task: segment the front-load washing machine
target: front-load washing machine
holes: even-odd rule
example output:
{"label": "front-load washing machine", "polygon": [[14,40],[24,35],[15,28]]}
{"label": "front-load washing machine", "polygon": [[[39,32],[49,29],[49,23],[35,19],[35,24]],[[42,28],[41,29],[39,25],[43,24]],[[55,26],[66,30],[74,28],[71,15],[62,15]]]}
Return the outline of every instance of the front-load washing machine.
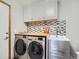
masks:
{"label": "front-load washing machine", "polygon": [[46,38],[44,37],[32,36],[27,36],[28,44],[28,59],[46,59]]}
{"label": "front-load washing machine", "polygon": [[15,38],[14,51],[14,59],[27,59],[27,39],[22,37],[23,36],[19,36],[15,37]]}

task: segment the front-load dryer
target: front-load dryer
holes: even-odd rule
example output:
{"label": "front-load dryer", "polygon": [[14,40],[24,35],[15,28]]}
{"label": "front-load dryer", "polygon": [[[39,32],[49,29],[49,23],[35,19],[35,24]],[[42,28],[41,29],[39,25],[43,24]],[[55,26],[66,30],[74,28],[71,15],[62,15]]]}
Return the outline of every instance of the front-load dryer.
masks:
{"label": "front-load dryer", "polygon": [[14,51],[14,59],[27,59],[27,39],[19,36],[15,38]]}
{"label": "front-load dryer", "polygon": [[28,42],[28,59],[46,59],[46,44],[45,37],[32,36],[27,36],[28,40],[27,38]]}

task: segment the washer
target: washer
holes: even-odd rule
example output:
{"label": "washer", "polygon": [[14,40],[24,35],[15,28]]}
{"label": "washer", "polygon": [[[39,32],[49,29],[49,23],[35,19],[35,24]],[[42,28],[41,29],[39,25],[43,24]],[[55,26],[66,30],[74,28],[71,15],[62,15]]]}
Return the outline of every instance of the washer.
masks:
{"label": "washer", "polygon": [[15,38],[14,51],[14,59],[27,59],[27,39],[25,38],[22,37],[24,36],[18,36]]}
{"label": "washer", "polygon": [[45,37],[33,36],[27,36],[28,40],[28,59],[46,59],[46,42]]}

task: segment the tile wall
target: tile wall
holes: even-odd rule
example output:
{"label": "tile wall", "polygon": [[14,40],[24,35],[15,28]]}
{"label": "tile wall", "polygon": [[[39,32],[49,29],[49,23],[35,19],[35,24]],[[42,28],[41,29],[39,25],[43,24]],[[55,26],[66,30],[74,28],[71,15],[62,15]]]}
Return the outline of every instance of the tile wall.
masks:
{"label": "tile wall", "polygon": [[58,35],[66,35],[66,20],[58,21],[59,20],[52,21],[54,20],[49,20],[47,21],[41,21],[31,22],[27,23],[27,32],[39,32],[37,33],[42,32],[43,32],[45,26],[46,28],[46,25],[49,29],[49,34]]}

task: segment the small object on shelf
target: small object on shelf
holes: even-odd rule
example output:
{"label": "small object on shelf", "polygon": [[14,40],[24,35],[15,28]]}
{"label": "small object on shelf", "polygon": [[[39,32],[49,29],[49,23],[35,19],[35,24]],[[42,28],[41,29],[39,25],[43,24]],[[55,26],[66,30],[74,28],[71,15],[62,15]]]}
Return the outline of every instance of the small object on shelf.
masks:
{"label": "small object on shelf", "polygon": [[49,27],[48,26],[44,26],[43,31],[44,34],[49,34]]}

